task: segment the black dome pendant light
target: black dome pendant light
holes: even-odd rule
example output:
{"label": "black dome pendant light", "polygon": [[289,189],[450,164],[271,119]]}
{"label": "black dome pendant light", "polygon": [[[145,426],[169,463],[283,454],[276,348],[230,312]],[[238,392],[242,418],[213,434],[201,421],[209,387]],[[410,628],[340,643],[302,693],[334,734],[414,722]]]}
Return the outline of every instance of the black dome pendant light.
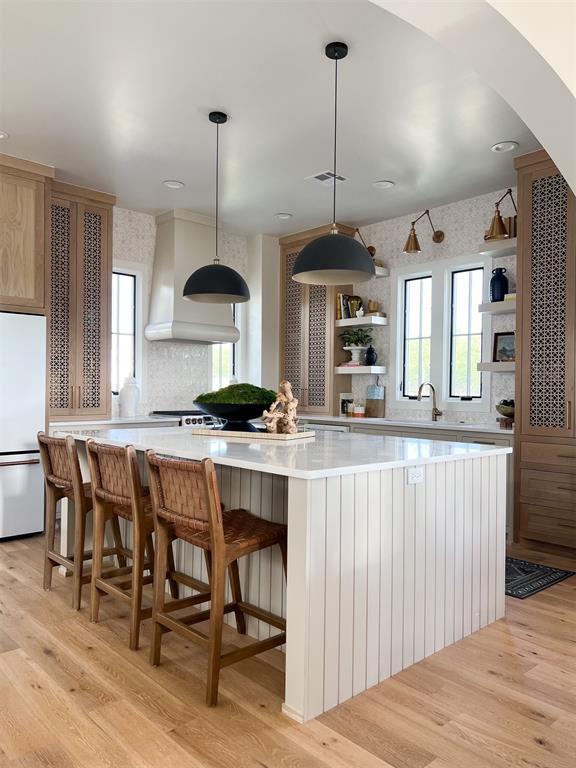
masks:
{"label": "black dome pendant light", "polygon": [[216,125],[216,195],[215,218],[215,257],[213,263],[202,267],[193,272],[186,282],[183,292],[183,297],[193,301],[207,303],[239,303],[248,301],[250,297],[248,285],[242,276],[230,267],[220,264],[218,254],[218,225],[219,203],[219,126],[227,122],[228,118],[227,114],[219,111],[212,111],[209,115],[209,120]]}
{"label": "black dome pendant light", "polygon": [[333,189],[333,217],[331,233],[317,238],[305,246],[298,256],[293,267],[292,279],[300,283],[322,285],[339,285],[366,281],[375,277],[375,268],[371,255],[365,247],[354,238],[338,233],[336,222],[336,186],[337,132],[338,60],[345,58],[348,53],[348,46],[342,42],[332,42],[325,47],[325,55],[335,62],[334,103]]}

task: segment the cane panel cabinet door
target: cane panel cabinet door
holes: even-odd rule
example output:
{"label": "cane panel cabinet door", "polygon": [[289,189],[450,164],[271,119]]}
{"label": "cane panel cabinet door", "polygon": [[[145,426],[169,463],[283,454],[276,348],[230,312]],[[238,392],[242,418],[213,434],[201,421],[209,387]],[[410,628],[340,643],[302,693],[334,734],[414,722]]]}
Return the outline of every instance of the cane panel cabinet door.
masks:
{"label": "cane panel cabinet door", "polygon": [[516,538],[576,548],[576,424],[574,403],[576,391],[576,212],[575,198],[564,179],[544,150],[517,159],[519,212],[518,255],[518,280],[519,294],[517,327],[520,332],[516,382],[516,400],[520,407],[516,441]]}
{"label": "cane panel cabinet door", "polygon": [[[112,203],[89,200],[90,191],[77,189],[63,184],[55,184],[50,204],[50,244],[48,378],[48,392],[49,414],[53,420],[83,417],[106,417],[110,415],[111,404],[110,367],[110,317]],[[100,198],[114,198],[97,193]]]}
{"label": "cane panel cabinet door", "polygon": [[45,309],[45,183],[53,174],[54,168],[0,154],[0,310],[44,315]]}

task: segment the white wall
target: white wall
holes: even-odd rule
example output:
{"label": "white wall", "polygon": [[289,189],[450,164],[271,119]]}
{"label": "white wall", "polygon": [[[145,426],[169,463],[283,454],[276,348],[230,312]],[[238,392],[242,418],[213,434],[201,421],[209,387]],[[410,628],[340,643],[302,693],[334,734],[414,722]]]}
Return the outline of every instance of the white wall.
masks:
{"label": "white wall", "polygon": [[[440,244],[434,244],[431,237],[432,233],[428,221],[424,218],[416,225],[422,253],[407,255],[402,252],[410,228],[410,224],[421,212],[373,224],[362,228],[362,234],[367,244],[376,246],[376,256],[392,269],[401,267],[407,264],[418,264],[438,260],[477,255],[485,231],[489,226],[494,209],[494,203],[506,190],[498,190],[488,194],[431,209],[431,216],[436,228],[445,231],[445,241]],[[387,365],[388,373],[381,378],[386,387],[386,416],[430,419],[429,408],[417,410],[393,403],[394,382],[390,373],[391,363],[390,355],[392,334],[397,333],[397,318],[389,316],[389,326],[373,331],[374,346],[379,356],[378,363]],[[383,310],[390,315],[393,278],[381,278],[371,282],[355,285],[355,292],[365,300],[372,299],[380,302]],[[492,406],[504,398],[514,398],[514,374],[509,373],[485,374],[490,378]],[[462,409],[450,411],[449,421],[494,424],[498,413],[493,408],[488,412]],[[356,401],[364,401],[366,397],[366,386],[374,381],[374,377],[353,377],[353,390]],[[493,265],[507,268],[511,292],[515,290],[515,256],[499,260]],[[514,329],[514,315],[493,318],[491,332]],[[502,216],[512,215],[513,209],[508,199],[502,206]],[[516,189],[513,193],[516,200]]]}
{"label": "white wall", "polygon": [[[143,328],[147,321],[156,231],[155,217],[147,214],[115,207],[113,218],[113,267],[138,271],[142,278],[142,304],[139,316],[141,323],[139,339],[141,346],[141,398],[139,412],[144,415],[151,410],[191,408],[196,395],[211,388],[212,345],[176,342],[149,342],[143,338]],[[222,233],[221,240],[221,261],[245,275],[247,270],[248,244],[246,237]]]}

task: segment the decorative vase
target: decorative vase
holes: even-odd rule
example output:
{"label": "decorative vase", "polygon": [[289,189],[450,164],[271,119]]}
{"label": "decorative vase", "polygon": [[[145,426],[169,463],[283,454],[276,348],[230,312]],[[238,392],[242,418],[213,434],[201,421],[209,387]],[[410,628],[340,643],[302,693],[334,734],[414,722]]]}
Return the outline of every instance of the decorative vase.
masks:
{"label": "decorative vase", "polygon": [[120,417],[129,418],[135,418],[140,394],[139,388],[134,377],[127,377],[124,382],[119,394],[119,413]]}
{"label": "decorative vase", "polygon": [[366,366],[371,366],[375,365],[378,357],[374,348],[371,344],[366,351],[365,362]]}
{"label": "decorative vase", "polygon": [[363,346],[352,345],[343,347],[344,350],[350,352],[351,356],[350,364],[361,365],[363,364],[361,357],[368,347]]}
{"label": "decorative vase", "polygon": [[492,276],[490,283],[490,302],[499,302],[504,300],[506,294],[508,293],[509,285],[508,279],[505,274],[507,269],[499,267],[492,271],[493,278]]}

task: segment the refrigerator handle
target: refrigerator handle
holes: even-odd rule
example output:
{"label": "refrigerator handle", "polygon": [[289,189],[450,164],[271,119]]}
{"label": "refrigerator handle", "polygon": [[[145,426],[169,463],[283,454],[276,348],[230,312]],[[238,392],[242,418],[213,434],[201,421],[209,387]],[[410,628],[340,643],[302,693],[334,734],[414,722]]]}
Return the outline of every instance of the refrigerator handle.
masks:
{"label": "refrigerator handle", "polygon": [[8,467],[26,465],[31,465],[40,464],[40,459],[32,459],[28,460],[13,461],[5,462],[0,462],[0,467]]}

